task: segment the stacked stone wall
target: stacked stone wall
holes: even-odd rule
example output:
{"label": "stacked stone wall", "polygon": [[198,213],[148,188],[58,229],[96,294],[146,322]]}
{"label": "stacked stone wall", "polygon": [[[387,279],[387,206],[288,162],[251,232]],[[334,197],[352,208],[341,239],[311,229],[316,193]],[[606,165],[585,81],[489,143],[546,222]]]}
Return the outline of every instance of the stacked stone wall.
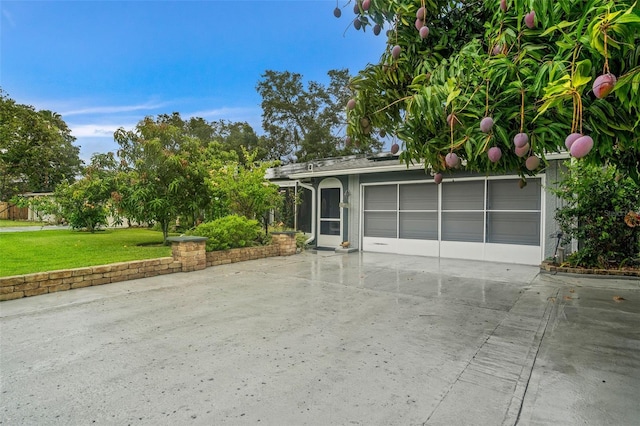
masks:
{"label": "stacked stone wall", "polygon": [[38,273],[16,276],[0,277],[0,301],[32,296],[79,288],[113,283],[122,281],[155,276],[181,271],[183,264],[174,261],[173,257],[165,257],[156,259],[142,260],[89,267]]}
{"label": "stacked stone wall", "polygon": [[207,267],[269,257],[292,255],[296,253],[295,233],[284,232],[272,234],[272,245],[234,249],[207,253],[205,250],[206,238],[198,237],[180,237],[170,238],[172,245],[172,257],[116,263],[112,264],[7,277],[0,277],[0,301],[9,300],[85,287],[101,285],[179,272],[189,272],[203,269]]}

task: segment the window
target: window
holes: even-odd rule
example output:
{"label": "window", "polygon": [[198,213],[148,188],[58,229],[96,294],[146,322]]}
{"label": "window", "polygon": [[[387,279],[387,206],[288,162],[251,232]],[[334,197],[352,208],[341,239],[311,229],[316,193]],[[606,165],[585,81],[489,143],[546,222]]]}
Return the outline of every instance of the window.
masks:
{"label": "window", "polygon": [[397,238],[397,185],[382,185],[378,186],[366,186],[364,189],[364,236],[368,237],[391,238]]}
{"label": "window", "polygon": [[487,200],[487,243],[529,245],[540,245],[541,199],[541,190],[540,181],[536,179],[530,179],[527,186],[521,189],[515,179],[493,180],[488,181],[487,189],[488,193]]}
{"label": "window", "polygon": [[454,182],[443,185],[442,189],[443,193],[442,198],[442,240],[451,241],[484,242],[484,181],[463,181],[461,182]]}
{"label": "window", "polygon": [[421,184],[405,184],[399,185],[399,234],[400,238],[411,239],[417,239],[438,240],[438,217],[437,213],[438,205],[438,189],[436,185],[423,183]]}

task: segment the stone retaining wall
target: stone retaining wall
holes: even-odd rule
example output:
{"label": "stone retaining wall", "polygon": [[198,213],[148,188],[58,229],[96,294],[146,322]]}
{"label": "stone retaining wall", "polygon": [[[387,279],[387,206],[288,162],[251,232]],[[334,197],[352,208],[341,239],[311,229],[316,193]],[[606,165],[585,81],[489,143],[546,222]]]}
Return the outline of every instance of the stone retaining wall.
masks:
{"label": "stone retaining wall", "polygon": [[272,245],[234,249],[224,251],[205,253],[206,238],[198,237],[179,237],[171,238],[172,246],[172,257],[126,262],[97,266],[5,277],[0,277],[0,301],[9,300],[84,287],[106,284],[178,272],[188,272],[203,269],[207,267],[268,257],[292,255],[296,253],[295,233],[285,232],[272,234]]}
{"label": "stone retaining wall", "polygon": [[295,233],[289,232],[274,232],[272,235],[272,245],[231,249],[227,250],[210,252],[206,253],[206,266],[208,267],[257,259],[278,256],[287,256],[295,254],[297,249],[295,237]]}
{"label": "stone retaining wall", "polygon": [[181,271],[183,265],[170,257],[117,263],[105,265],[31,274],[18,276],[0,277],[0,301],[20,298],[91,286],[100,285],[141,278],[150,277]]}

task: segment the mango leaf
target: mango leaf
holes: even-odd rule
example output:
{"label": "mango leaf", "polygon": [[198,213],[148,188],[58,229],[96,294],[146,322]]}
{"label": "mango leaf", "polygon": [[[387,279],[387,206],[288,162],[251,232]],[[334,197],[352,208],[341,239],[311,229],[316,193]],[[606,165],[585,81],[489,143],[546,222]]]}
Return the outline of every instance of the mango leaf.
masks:
{"label": "mango leaf", "polygon": [[590,60],[586,59],[578,63],[575,70],[573,77],[572,82],[573,87],[578,88],[588,83],[592,79],[591,75],[591,71],[592,65]]}
{"label": "mango leaf", "polygon": [[633,14],[626,14],[616,19],[616,23],[640,23],[640,16]]}
{"label": "mango leaf", "polygon": [[460,89],[453,90],[455,91],[450,92],[447,98],[445,105],[445,107],[448,107],[452,101],[460,95],[461,91]]}
{"label": "mango leaf", "polygon": [[543,37],[548,35],[555,31],[571,26],[576,24],[577,21],[570,22],[568,21],[563,21],[549,28],[540,35],[540,37]]}

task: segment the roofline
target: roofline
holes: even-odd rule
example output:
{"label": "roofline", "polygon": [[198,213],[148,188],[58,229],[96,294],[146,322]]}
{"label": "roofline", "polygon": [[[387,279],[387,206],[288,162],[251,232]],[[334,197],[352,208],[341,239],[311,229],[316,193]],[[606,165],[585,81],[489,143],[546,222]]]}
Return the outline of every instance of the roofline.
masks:
{"label": "roofline", "polygon": [[[364,167],[349,169],[339,169],[314,171],[313,169],[291,174],[286,177],[289,179],[295,179],[344,175],[369,174],[374,173],[413,170],[418,170],[426,168],[424,162],[409,164],[397,164],[385,166],[371,167]],[[572,158],[566,150],[561,152],[555,152],[549,153],[544,157],[548,160],[563,160]]]}
{"label": "roofline", "polygon": [[294,179],[316,177],[321,177],[341,175],[368,174],[373,173],[394,171],[415,170],[424,169],[424,163],[418,163],[416,164],[398,164],[386,166],[372,167],[365,167],[350,169],[340,169],[320,171],[307,171],[298,173],[294,173],[288,176],[290,179]]}
{"label": "roofline", "polygon": [[547,160],[555,160],[570,159],[571,157],[568,151],[563,151],[561,152],[555,152],[544,155]]}

